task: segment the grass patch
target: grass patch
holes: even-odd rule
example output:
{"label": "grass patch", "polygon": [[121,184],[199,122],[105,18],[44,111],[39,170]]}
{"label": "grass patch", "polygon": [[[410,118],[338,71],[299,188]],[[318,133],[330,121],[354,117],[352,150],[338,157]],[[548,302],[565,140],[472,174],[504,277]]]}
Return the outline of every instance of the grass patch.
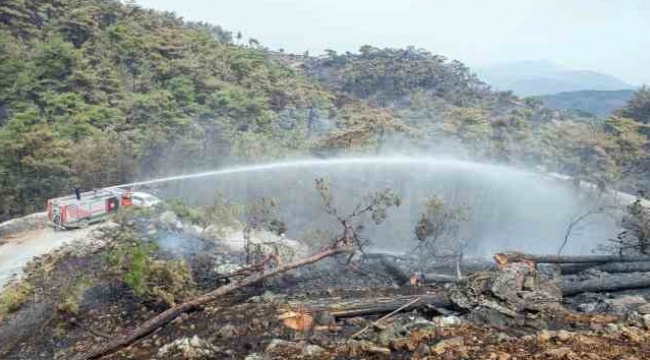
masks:
{"label": "grass patch", "polygon": [[7,315],[20,309],[20,308],[27,300],[33,291],[33,287],[28,282],[21,280],[4,289],[4,290],[0,295],[0,321]]}
{"label": "grass patch", "polygon": [[57,306],[58,310],[64,312],[75,315],[77,315],[79,310],[79,304],[83,298],[85,291],[93,284],[88,277],[83,276],[78,279],[69,287],[64,290],[61,295],[62,300]]}

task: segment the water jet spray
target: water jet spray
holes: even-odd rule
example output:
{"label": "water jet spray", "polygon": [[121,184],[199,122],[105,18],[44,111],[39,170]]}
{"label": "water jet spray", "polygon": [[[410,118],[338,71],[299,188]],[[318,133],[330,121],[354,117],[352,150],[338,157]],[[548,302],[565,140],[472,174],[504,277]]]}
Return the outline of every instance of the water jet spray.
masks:
{"label": "water jet spray", "polygon": [[[514,248],[524,251],[554,252],[562,241],[564,232],[571,219],[586,209],[614,201],[613,197],[597,197],[595,191],[578,191],[566,182],[544,173],[521,170],[506,166],[479,163],[451,158],[404,156],[382,156],[378,157],[348,157],[328,159],[301,159],[233,167],[135,182],[114,186],[122,188],[177,182],[177,193],[186,185],[187,189],[181,197],[195,200],[198,205],[207,205],[216,187],[230,199],[246,202],[261,196],[279,196],[284,210],[282,216],[289,224],[293,237],[297,237],[311,226],[327,227],[332,225],[325,221],[311,184],[316,177],[327,177],[342,188],[337,197],[344,207],[348,199],[373,188],[390,187],[405,198],[402,209],[392,215],[390,221],[379,229],[366,235],[377,239],[376,246],[389,250],[401,252],[413,245],[413,225],[417,220],[424,199],[431,194],[441,195],[446,201],[466,204],[471,210],[471,221],[464,229],[462,237],[468,240],[471,254],[482,256]],[[618,231],[615,219],[602,216],[593,219],[593,223],[581,234],[575,236],[566,251],[574,254],[590,252],[598,242],[604,241]],[[217,177],[221,180],[200,185],[196,183]]]}

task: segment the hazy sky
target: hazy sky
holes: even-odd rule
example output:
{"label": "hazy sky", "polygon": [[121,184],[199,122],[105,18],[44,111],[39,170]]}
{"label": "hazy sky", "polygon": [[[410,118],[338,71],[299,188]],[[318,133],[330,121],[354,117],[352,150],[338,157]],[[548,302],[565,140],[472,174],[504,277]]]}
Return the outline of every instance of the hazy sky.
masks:
{"label": "hazy sky", "polygon": [[264,45],[273,49],[283,48],[289,52],[318,54],[327,48],[342,51],[356,51],[363,43],[381,47],[401,47],[413,45],[462,61],[471,66],[514,61],[546,59],[571,68],[600,71],[619,77],[633,84],[650,83],[650,0],[198,0],[137,0],[140,5],[157,9],[173,11],[187,19],[206,21],[257,39]]}

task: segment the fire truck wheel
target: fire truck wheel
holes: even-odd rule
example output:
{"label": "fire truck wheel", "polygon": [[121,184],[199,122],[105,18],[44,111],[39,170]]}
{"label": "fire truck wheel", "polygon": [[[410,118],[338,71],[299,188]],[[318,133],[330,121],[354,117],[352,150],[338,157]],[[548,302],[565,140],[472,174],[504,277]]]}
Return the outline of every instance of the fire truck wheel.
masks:
{"label": "fire truck wheel", "polygon": [[79,228],[83,229],[88,227],[89,225],[89,221],[88,219],[84,219],[79,222]]}

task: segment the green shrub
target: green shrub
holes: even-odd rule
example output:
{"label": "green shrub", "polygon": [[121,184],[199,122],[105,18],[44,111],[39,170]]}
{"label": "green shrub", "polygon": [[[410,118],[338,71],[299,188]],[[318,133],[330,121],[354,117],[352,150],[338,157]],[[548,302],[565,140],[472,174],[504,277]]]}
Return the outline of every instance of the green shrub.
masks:
{"label": "green shrub", "polygon": [[132,241],[117,243],[105,256],[105,261],[109,268],[109,273],[116,277],[130,287],[135,294],[146,300],[165,302],[168,306],[173,306],[179,301],[192,294],[196,287],[189,268],[185,262],[180,260],[162,260],[156,259],[155,254],[157,248],[156,244]]}
{"label": "green shrub", "polygon": [[148,263],[147,274],[148,296],[164,302],[171,307],[175,306],[177,302],[188,296],[193,294],[195,286],[190,269],[184,261],[176,260],[169,260],[165,261],[159,260]]}

